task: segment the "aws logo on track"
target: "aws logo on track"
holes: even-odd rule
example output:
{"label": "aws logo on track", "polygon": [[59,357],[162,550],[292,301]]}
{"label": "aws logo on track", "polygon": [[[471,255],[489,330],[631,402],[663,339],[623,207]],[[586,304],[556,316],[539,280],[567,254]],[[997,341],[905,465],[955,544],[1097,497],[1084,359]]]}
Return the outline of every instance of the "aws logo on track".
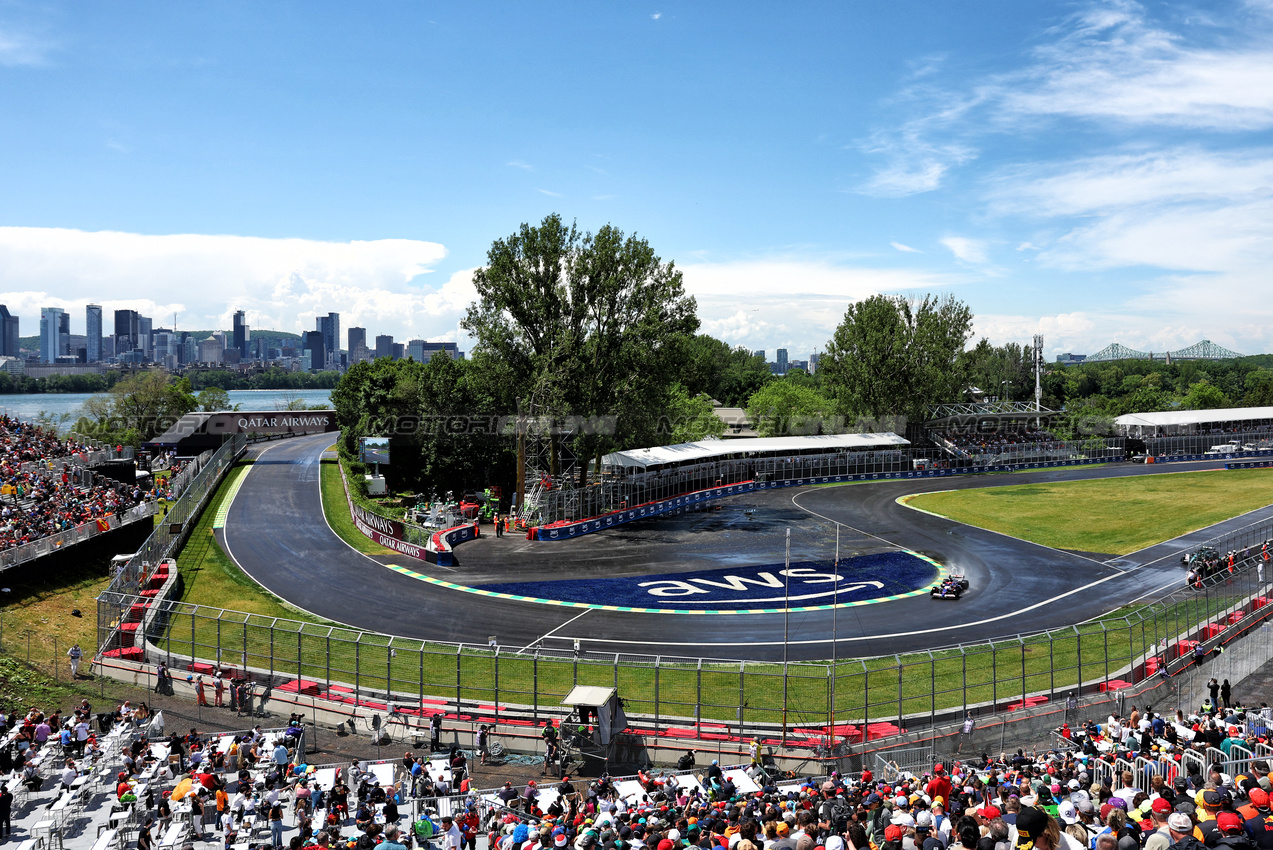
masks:
{"label": "aws logo on track", "polygon": [[761,570],[748,575],[728,574],[713,578],[698,576],[685,579],[661,579],[639,582],[638,586],[661,603],[699,605],[707,599],[749,604],[766,603],[806,603],[812,600],[834,601],[840,594],[849,595],[865,589],[884,590],[884,582],[877,580],[849,580],[837,573],[821,572],[811,567],[795,567],[776,571]]}
{"label": "aws logo on track", "polygon": [[527,601],[544,601],[646,611],[687,612],[736,612],[870,603],[926,590],[939,571],[934,562],[909,552],[895,551],[841,559],[837,569],[829,562],[800,562],[789,564],[764,564],[675,573],[480,585],[478,589]]}

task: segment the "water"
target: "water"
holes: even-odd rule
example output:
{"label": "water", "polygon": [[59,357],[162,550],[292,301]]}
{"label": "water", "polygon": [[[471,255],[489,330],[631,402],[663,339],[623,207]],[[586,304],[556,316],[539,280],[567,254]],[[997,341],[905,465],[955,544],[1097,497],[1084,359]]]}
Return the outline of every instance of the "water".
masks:
{"label": "water", "polygon": [[[59,418],[63,414],[70,414],[69,425],[80,415],[83,404],[94,395],[86,393],[0,394],[0,411],[31,422],[43,411]],[[289,401],[298,399],[306,407],[317,405],[330,405],[330,390],[228,390],[231,406],[240,405],[240,409],[246,411],[278,410],[285,409]]]}

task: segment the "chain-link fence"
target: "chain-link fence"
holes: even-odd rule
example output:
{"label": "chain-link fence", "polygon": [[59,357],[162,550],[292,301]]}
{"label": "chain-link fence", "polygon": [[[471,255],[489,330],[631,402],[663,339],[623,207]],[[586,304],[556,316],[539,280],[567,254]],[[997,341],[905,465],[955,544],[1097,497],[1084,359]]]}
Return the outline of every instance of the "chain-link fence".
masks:
{"label": "chain-link fence", "polygon": [[[501,711],[557,715],[561,700],[575,684],[614,686],[637,726],[694,726],[701,733],[743,736],[782,728],[793,738],[819,746],[829,739],[872,740],[965,717],[992,714],[1080,695],[1117,690],[1185,665],[1199,643],[1208,649],[1229,635],[1258,626],[1273,609],[1266,604],[1268,588],[1259,544],[1273,535],[1273,522],[1262,522],[1209,542],[1217,551],[1235,551],[1235,568],[1161,597],[1121,609],[1113,616],[1063,629],[905,655],[844,660],[834,664],[746,662],[676,657],[438,644],[312,622],[281,619],[171,601],[157,601],[158,616],[148,617],[136,643],[147,659],[181,669],[196,660],[215,663],[234,676],[248,671],[272,685],[300,677],[311,695],[354,705],[436,707],[498,716]],[[98,598],[99,645],[106,649],[117,626],[129,619],[140,599],[114,589]]]}

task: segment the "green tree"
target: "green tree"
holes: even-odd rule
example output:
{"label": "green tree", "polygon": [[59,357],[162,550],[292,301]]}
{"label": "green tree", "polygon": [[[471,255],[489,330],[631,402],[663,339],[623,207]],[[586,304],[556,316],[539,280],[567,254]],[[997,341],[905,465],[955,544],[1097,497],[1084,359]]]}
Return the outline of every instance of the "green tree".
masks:
{"label": "green tree", "polygon": [[1229,406],[1229,401],[1224,392],[1204,378],[1191,386],[1182,403],[1182,407],[1189,410],[1200,410],[1221,409]]}
{"label": "green tree", "polygon": [[470,306],[461,325],[476,339],[475,352],[488,355],[505,372],[527,404],[548,415],[614,416],[615,430],[581,429],[572,446],[578,457],[599,459],[608,450],[642,444],[654,438],[687,343],[698,326],[694,299],[685,294],[680,273],[672,263],[663,263],[646,242],[606,224],[596,234],[581,233],[554,213],[535,226],[523,224],[517,233],[493,243],[485,265],[473,274],[479,300]]}
{"label": "green tree", "polygon": [[827,421],[832,416],[833,402],[812,388],[796,381],[776,380],[767,384],[751,396],[747,403],[748,419],[759,435],[763,437],[836,433],[842,430],[837,423]]}
{"label": "green tree", "polygon": [[108,394],[91,397],[83,407],[81,416],[72,430],[110,443],[124,443],[136,446],[161,434],[182,416],[198,408],[198,402],[187,379],[175,378],[158,369],[134,374],[115,383]]}
{"label": "green tree", "polygon": [[929,404],[961,399],[967,384],[967,359],[961,355],[971,335],[972,314],[966,304],[950,296],[938,297],[928,295],[913,301],[894,296],[876,295],[850,305],[820,361],[820,372],[825,371],[824,386],[838,402],[841,412],[852,417],[868,415],[878,420],[894,414],[922,418]]}
{"label": "green tree", "polygon": [[716,415],[711,400],[706,393],[691,395],[684,386],[677,384],[670,390],[667,411],[668,426],[664,431],[666,438],[664,442],[671,444],[677,444],[721,437],[726,427],[725,422]]}
{"label": "green tree", "polygon": [[1273,406],[1273,371],[1258,369],[1248,373],[1245,377],[1244,384],[1245,392],[1242,403],[1246,406],[1258,407]]}
{"label": "green tree", "polygon": [[197,398],[199,409],[205,412],[226,411],[237,409],[231,407],[228,392],[220,387],[208,386],[198,393]]}

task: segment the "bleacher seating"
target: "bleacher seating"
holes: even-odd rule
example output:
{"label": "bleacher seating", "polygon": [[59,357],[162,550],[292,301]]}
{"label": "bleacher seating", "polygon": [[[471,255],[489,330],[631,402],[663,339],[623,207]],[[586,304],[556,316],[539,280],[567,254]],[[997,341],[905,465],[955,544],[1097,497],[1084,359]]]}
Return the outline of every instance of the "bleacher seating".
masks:
{"label": "bleacher seating", "polygon": [[0,414],[0,480],[5,492],[0,497],[0,552],[97,520],[119,515],[147,499],[148,494],[136,485],[130,486],[88,473],[73,462],[76,457],[90,451],[90,447],[43,428]]}

